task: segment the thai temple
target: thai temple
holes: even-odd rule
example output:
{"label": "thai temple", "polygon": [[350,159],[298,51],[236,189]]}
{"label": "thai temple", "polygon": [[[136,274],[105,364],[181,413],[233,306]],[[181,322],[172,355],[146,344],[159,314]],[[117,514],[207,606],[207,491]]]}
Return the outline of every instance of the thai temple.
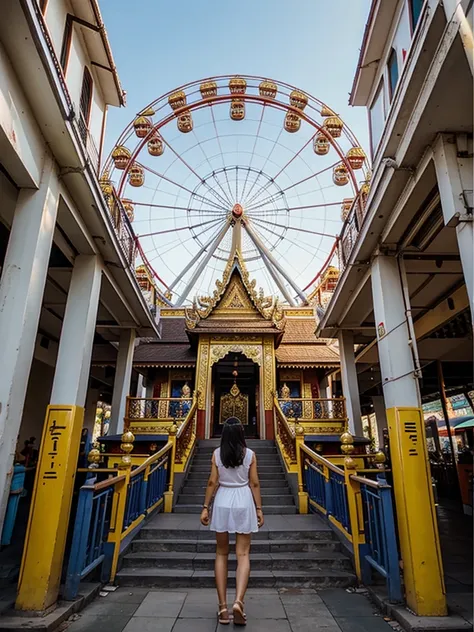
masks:
{"label": "thai temple", "polygon": [[[107,119],[127,104],[98,0],[1,0],[0,27],[0,630],[161,630],[216,629],[214,596],[200,590],[214,587],[215,539],[201,515],[214,453],[228,419],[236,416],[257,459],[264,524],[252,543],[249,612],[258,630],[391,630],[445,630],[463,632],[472,629],[472,535],[474,430],[473,327],[474,300],[473,143],[473,3],[459,0],[367,0],[367,23],[359,50],[331,58],[331,72],[350,62],[355,69],[349,105],[367,110],[367,143],[361,142],[339,111],[304,89],[269,77],[239,74],[207,76],[169,90],[130,114],[130,122],[108,146]],[[229,544],[217,546],[229,564],[229,591],[238,583],[233,533]],[[147,70],[127,40],[117,33],[129,59]],[[340,21],[330,20],[325,27],[331,37]]]}

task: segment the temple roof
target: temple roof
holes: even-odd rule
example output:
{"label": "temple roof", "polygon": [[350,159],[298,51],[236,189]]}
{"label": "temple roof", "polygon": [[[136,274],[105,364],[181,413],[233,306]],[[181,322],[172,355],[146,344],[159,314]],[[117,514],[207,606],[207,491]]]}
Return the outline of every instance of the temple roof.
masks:
{"label": "temple roof", "polygon": [[284,366],[290,368],[339,367],[339,356],[337,352],[329,347],[325,344],[318,344],[306,345],[302,344],[292,345],[282,343],[275,353],[278,366]]}
{"label": "temple roof", "polygon": [[196,297],[191,308],[185,309],[186,327],[190,333],[217,330],[235,333],[235,329],[247,333],[279,333],[284,330],[286,321],[283,308],[276,297],[265,297],[261,289],[257,293],[255,280],[251,280],[239,250],[229,260],[224,271],[222,280],[216,280],[216,288],[211,296],[205,297]]}

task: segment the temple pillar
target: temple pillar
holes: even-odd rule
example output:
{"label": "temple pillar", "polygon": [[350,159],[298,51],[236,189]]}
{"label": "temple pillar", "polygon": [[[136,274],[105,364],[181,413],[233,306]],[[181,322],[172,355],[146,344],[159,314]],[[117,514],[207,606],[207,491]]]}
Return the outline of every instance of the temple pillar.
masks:
{"label": "temple pillar", "polygon": [[384,396],[386,402],[392,473],[407,605],[417,616],[443,616],[447,613],[439,539],[427,451],[424,421],[412,348],[417,342],[410,338],[407,314],[411,308],[405,301],[398,260],[393,257],[379,255],[373,260],[371,274],[375,321],[377,326],[378,348]]}
{"label": "temple pillar", "polygon": [[265,439],[272,440],[275,438],[274,427],[274,393],[276,390],[276,363],[273,337],[271,338],[265,338],[263,342],[263,389],[265,432]]}
{"label": "temple pillar", "polygon": [[349,424],[349,431],[356,436],[363,436],[360,401],[354,349],[354,339],[353,332],[345,330],[341,330],[338,336],[341,367],[341,377],[343,393],[346,401],[346,407]]}
{"label": "temple pillar", "polygon": [[20,575],[16,609],[43,612],[56,602],[58,595],[75,478],[89,377],[101,282],[101,264],[97,256],[78,255],[75,261],[64,316],[50,405],[47,411],[43,433]]}
{"label": "temple pillar", "polygon": [[126,406],[127,396],[130,395],[130,385],[136,337],[136,333],[135,329],[125,329],[121,331],[120,336],[116,367],[113,390],[111,416],[109,430],[109,435],[122,434],[124,427],[124,420],[126,412]]}
{"label": "temple pillar", "polygon": [[53,159],[46,154],[40,184],[38,190],[22,189],[19,193],[12,224],[0,284],[0,356],[2,365],[0,384],[0,534],[2,529],[10,488],[14,457],[21,423],[29,376],[33,358],[53,237],[58,209],[59,183]]}
{"label": "temple pillar", "polygon": [[199,340],[197,361],[196,366],[196,380],[195,389],[198,394],[198,404],[196,430],[196,435],[198,439],[205,439],[206,427],[206,405],[211,406],[210,398],[208,392],[208,380],[210,361],[210,341],[209,336],[200,336]]}

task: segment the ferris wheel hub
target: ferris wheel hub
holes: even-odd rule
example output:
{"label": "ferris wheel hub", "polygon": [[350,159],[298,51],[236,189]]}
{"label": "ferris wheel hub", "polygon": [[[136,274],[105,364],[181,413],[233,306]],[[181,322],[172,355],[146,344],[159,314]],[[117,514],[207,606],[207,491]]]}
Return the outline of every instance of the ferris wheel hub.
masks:
{"label": "ferris wheel hub", "polygon": [[235,203],[232,209],[232,213],[233,217],[237,219],[241,217],[243,214],[243,210],[242,206],[238,203]]}

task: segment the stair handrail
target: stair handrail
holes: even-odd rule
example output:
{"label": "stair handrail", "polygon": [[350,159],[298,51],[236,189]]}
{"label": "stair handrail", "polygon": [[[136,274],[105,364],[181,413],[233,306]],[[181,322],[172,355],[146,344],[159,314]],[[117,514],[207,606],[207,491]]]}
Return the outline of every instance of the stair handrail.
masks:
{"label": "stair handrail", "polygon": [[176,433],[176,444],[175,457],[173,463],[173,470],[176,464],[185,466],[191,453],[196,436],[195,427],[195,421],[198,404],[199,391],[196,391],[193,396],[192,404],[185,419],[179,427]]}
{"label": "stair handrail", "polygon": [[356,473],[356,463],[350,458],[344,470],[322,456],[317,454],[302,442],[297,442],[299,499],[300,508],[314,509],[325,516],[328,521],[343,537],[354,556],[354,563],[358,580],[366,585],[371,583],[371,571],[374,570],[385,578],[390,601],[396,603],[402,601],[402,593],[399,564],[399,557],[391,488],[384,477],[386,472],[378,469],[378,480],[373,480]]}
{"label": "stair handrail", "polygon": [[273,393],[275,417],[275,437],[285,462],[288,472],[294,471],[297,466],[296,433],[296,429],[291,427],[286,417],[281,408],[275,392]]}

